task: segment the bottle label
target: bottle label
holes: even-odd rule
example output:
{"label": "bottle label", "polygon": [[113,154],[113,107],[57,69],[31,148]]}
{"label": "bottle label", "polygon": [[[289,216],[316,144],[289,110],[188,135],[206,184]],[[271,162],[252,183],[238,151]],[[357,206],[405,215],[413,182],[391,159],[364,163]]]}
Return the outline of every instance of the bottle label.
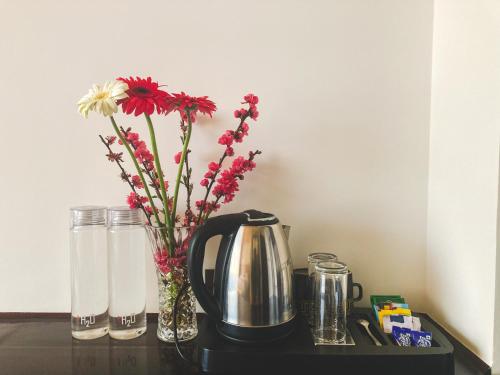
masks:
{"label": "bottle label", "polygon": [[82,316],[80,319],[80,324],[88,328],[92,325],[96,324],[95,323],[95,315],[91,315],[89,316]]}
{"label": "bottle label", "polygon": [[136,322],[136,316],[135,314],[131,314],[133,315],[125,316],[121,317],[121,324],[127,327],[129,327]]}

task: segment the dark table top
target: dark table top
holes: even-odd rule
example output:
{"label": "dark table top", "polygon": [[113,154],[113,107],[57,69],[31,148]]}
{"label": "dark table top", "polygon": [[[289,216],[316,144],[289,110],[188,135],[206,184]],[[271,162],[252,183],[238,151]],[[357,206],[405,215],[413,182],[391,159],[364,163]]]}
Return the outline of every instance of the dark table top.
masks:
{"label": "dark table top", "polygon": [[[61,374],[102,375],[113,374],[126,375],[130,374],[139,375],[147,374],[152,375],[158,374],[187,375],[199,373],[196,369],[179,358],[174,346],[160,341],[156,337],[157,326],[154,315],[148,316],[148,329],[145,335],[129,341],[120,341],[111,339],[107,336],[92,341],[78,341],[71,338],[69,317],[63,314],[42,314],[38,316],[31,314],[0,314],[0,374],[18,375],[57,375]],[[452,337],[447,335],[455,348],[455,374],[460,375],[474,375],[491,374],[490,369],[474,355]],[[192,353],[196,350],[196,339],[188,344],[183,344],[184,351]],[[199,319],[207,319],[201,313]]]}

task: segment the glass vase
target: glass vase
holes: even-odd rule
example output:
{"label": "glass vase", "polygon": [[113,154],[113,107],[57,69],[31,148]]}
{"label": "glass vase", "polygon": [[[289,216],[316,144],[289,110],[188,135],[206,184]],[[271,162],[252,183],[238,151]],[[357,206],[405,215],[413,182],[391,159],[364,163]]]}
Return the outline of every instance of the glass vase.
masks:
{"label": "glass vase", "polygon": [[179,300],[177,310],[177,334],[179,342],[191,340],[196,337],[198,333],[196,315],[196,299],[189,283],[187,268],[187,255],[190,239],[196,227],[174,227],[169,234],[168,228],[145,225],[153,254],[158,279],[159,307],[157,336],[160,340],[174,343],[174,307],[176,299],[183,287],[188,287],[182,294]]}

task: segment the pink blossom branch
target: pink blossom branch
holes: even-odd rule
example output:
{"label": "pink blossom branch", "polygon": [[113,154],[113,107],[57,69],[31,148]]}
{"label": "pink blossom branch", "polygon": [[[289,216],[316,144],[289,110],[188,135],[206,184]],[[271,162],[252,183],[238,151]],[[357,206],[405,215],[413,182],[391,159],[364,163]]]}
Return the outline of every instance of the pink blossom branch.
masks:
{"label": "pink blossom branch", "polygon": [[[216,195],[216,200],[206,207],[206,212],[203,218],[203,221],[207,220],[211,213],[218,209],[218,205],[221,198],[224,197],[223,204],[227,204],[233,200],[235,192],[240,190],[237,180],[243,180],[245,173],[254,169],[256,164],[253,161],[256,155],[262,154],[263,153],[259,150],[249,152],[249,158],[245,160],[242,156],[235,159],[231,168],[223,172],[223,176],[216,181],[219,183],[214,189],[221,193]],[[229,183],[232,189],[230,192],[224,191],[224,186],[228,183],[227,176],[224,176],[224,173],[229,174]]]}
{"label": "pink blossom branch", "polygon": [[[134,193],[138,195],[134,185],[130,180],[129,175],[124,168],[121,163],[121,153],[117,154],[113,152],[110,146],[110,142],[105,140],[103,136],[99,134],[99,138],[109,151],[108,158],[111,162],[116,162],[121,171],[121,178],[128,183],[131,189]],[[151,225],[150,215],[145,208],[143,204],[139,202],[139,205],[146,217],[149,224]]]}
{"label": "pink blossom branch", "polygon": [[[157,184],[156,182],[159,177],[158,174],[154,168],[150,169],[148,169],[146,164],[147,163],[144,162],[140,163],[143,168],[143,170],[146,174],[150,180],[152,182],[148,185],[155,189],[156,196],[163,204],[163,200]],[[120,127],[120,129],[123,133],[126,139],[128,134],[131,130],[131,127],[126,130],[122,127]],[[137,149],[137,148],[133,143],[129,143],[134,151],[138,150]]]}
{"label": "pink blossom branch", "polygon": [[[227,150],[227,146],[223,153],[218,162],[219,169],[213,173],[213,176],[209,179],[209,183],[206,187],[206,190],[202,205],[199,214],[195,224],[200,225],[203,213],[203,207],[205,207],[210,193],[213,186],[219,173],[222,169],[222,164],[228,155]],[[242,130],[242,127],[246,119],[251,115],[248,113],[241,117],[239,125],[234,133],[237,134]]]}

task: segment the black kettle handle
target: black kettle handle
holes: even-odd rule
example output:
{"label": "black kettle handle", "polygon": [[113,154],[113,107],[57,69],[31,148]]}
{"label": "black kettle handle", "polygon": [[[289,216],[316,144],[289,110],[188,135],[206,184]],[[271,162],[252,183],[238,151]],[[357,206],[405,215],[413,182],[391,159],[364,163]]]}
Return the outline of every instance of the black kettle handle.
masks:
{"label": "black kettle handle", "polygon": [[201,306],[209,316],[211,318],[218,321],[223,317],[218,303],[214,297],[209,291],[203,279],[202,271],[205,252],[206,242],[212,237],[219,235],[226,236],[236,231],[241,225],[247,221],[247,215],[241,213],[239,214],[233,214],[217,216],[209,219],[202,225],[195,230],[191,239],[188,256],[188,270],[190,282],[194,293],[198,300]]}

